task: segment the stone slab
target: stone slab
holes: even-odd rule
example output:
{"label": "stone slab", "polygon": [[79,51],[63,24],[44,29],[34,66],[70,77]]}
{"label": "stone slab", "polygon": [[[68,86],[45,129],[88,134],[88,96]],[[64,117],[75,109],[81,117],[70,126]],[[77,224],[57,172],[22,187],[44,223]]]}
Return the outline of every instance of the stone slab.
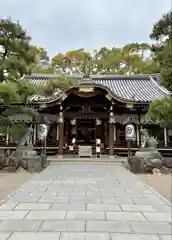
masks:
{"label": "stone slab", "polygon": [[163,223],[150,222],[142,223],[144,222],[139,222],[135,223],[133,222],[129,224],[131,225],[130,226],[132,230],[136,233],[143,234],[157,234],[166,235],[171,234],[172,227],[170,223]]}
{"label": "stone slab", "polygon": [[4,203],[0,205],[0,210],[12,210],[19,204],[17,203],[10,203],[12,204],[8,203]]}
{"label": "stone slab", "polygon": [[153,199],[141,198],[135,199],[137,198],[134,199],[133,197],[133,201],[135,204],[152,205],[152,204],[155,205],[159,206],[160,205],[165,205],[164,201],[163,201],[160,199]]}
{"label": "stone slab", "polygon": [[44,231],[45,232],[84,232],[85,230],[85,222],[83,221],[69,221],[67,220],[65,221],[47,220],[45,221],[44,221],[39,230],[40,232]]}
{"label": "stone slab", "polygon": [[89,232],[108,232],[131,233],[131,231],[129,223],[124,222],[112,221],[90,221],[86,222],[86,231]]}
{"label": "stone slab", "polygon": [[159,237],[155,235],[151,235],[150,237],[150,235],[130,234],[111,234],[111,236],[112,240],[160,240],[160,238]]}
{"label": "stone slab", "polygon": [[107,220],[123,221],[146,221],[146,219],[141,213],[137,212],[106,212]]}
{"label": "stone slab", "polygon": [[15,208],[15,210],[46,210],[50,209],[51,205],[50,203],[22,203],[18,204]]}
{"label": "stone slab", "polygon": [[9,203],[15,204],[17,202],[23,203],[21,202],[26,203],[36,203],[39,199],[41,197],[30,196],[26,196],[20,197],[22,196],[14,197],[16,196],[12,197],[6,202]]}
{"label": "stone slab", "polygon": [[29,194],[29,196],[40,197],[46,197],[57,196],[58,195],[58,191],[52,191],[40,192],[38,191],[34,192],[36,191],[31,191]]}
{"label": "stone slab", "polygon": [[0,233],[0,240],[8,240],[11,234],[12,233]]}
{"label": "stone slab", "polygon": [[62,210],[61,211],[59,210],[60,211],[53,210],[49,210],[47,211],[30,211],[28,215],[27,214],[26,219],[31,219],[44,220],[55,219],[60,220],[64,220],[66,215],[66,211]]}
{"label": "stone slab", "polygon": [[60,233],[39,233],[41,232],[34,233],[24,232],[26,233],[19,232],[21,233],[13,233],[9,239],[10,240],[59,240],[60,238]]}
{"label": "stone slab", "polygon": [[83,191],[77,191],[69,192],[71,191],[67,192],[69,191],[63,191],[58,193],[58,197],[85,197],[86,193]]}
{"label": "stone slab", "polygon": [[20,220],[16,219],[14,220],[4,220],[0,222],[0,232],[37,232],[41,224],[41,221],[37,220]]}
{"label": "stone slab", "polygon": [[132,199],[127,197],[123,198],[119,198],[115,197],[114,198],[108,197],[110,198],[104,197],[106,198],[102,198],[102,203],[109,204],[133,204],[134,203]]}
{"label": "stone slab", "polygon": [[68,239],[73,240],[109,240],[109,234],[107,233],[88,233],[82,232],[84,233],[62,233],[60,239],[61,240],[70,240]]}
{"label": "stone slab", "polygon": [[99,198],[88,198],[90,199],[86,198],[71,198],[70,202],[73,203],[78,203],[91,204],[95,204],[93,203],[97,204],[101,204],[102,202],[103,201]]}
{"label": "stone slab", "polygon": [[67,213],[66,219],[73,220],[105,220],[105,213],[102,211],[70,211],[70,209]]}
{"label": "stone slab", "polygon": [[160,237],[161,240],[171,240],[172,238],[172,233],[171,235],[161,236]]}
{"label": "stone slab", "polygon": [[53,203],[51,207],[52,210],[62,210],[60,209],[67,210],[78,210],[78,211],[82,210],[86,210],[86,205],[83,203]]}
{"label": "stone slab", "polygon": [[122,210],[119,205],[115,204],[87,204],[87,210],[98,211],[122,211]]}
{"label": "stone slab", "polygon": [[57,202],[62,203],[67,203],[71,200],[70,199],[69,197],[61,197],[55,196],[57,197],[51,196],[53,197],[41,197],[38,202],[41,203],[59,203]]}
{"label": "stone slab", "polygon": [[20,232],[16,233],[13,233],[9,239],[10,240],[59,240],[60,238],[60,233],[39,233],[41,232],[34,233],[24,232],[26,233]]}
{"label": "stone slab", "polygon": [[151,205],[143,205],[129,204],[131,205],[127,204],[129,205],[121,205],[121,207],[123,211],[128,211],[129,213],[129,211],[144,212],[156,212],[156,209]]}
{"label": "stone slab", "polygon": [[147,220],[154,222],[172,222],[172,216],[170,212],[168,213],[153,213],[143,212],[143,214]]}
{"label": "stone slab", "polygon": [[24,219],[28,213],[30,211],[5,211],[1,210],[0,213],[0,220],[11,219]]}
{"label": "stone slab", "polygon": [[168,206],[155,206],[154,204],[154,208],[156,209],[156,212],[163,213],[171,213],[171,208]]}

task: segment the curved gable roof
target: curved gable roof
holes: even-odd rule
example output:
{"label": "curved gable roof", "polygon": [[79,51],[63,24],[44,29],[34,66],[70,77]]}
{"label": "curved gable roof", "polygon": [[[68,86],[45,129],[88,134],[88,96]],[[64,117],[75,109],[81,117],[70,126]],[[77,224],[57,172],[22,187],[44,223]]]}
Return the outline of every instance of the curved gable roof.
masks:
{"label": "curved gable roof", "polygon": [[[126,76],[122,75],[116,76],[109,76],[111,75],[106,76],[102,75],[103,76],[92,76],[88,79],[84,79],[79,76],[74,76],[78,81],[77,85],[73,87],[82,86],[80,85],[86,84],[104,88],[105,89],[116,99],[125,103],[130,102],[146,103],[159,99],[171,92],[168,91],[158,83],[158,79],[156,75],[151,76],[147,75],[136,75]],[[41,75],[35,74],[27,77],[29,81],[36,84],[43,85],[46,81],[50,81],[53,79],[58,78],[58,75],[51,74]],[[43,96],[33,96],[30,100],[34,102],[51,102],[57,100],[65,93],[61,90],[57,90],[55,95],[47,97]]]}

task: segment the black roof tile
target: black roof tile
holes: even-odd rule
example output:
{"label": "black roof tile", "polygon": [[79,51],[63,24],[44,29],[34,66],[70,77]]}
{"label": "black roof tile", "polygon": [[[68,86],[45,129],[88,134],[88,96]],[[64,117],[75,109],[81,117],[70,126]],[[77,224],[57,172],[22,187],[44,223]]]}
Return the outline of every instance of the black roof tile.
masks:
{"label": "black roof tile", "polygon": [[[135,75],[127,76],[121,75],[117,76],[104,75],[100,76],[91,76],[90,79],[92,81],[88,81],[88,85],[90,82],[96,86],[105,88],[113,97],[124,102],[150,102],[159,99],[168,94],[171,93],[159,84],[159,75],[151,75],[153,76],[145,75]],[[27,77],[32,83],[43,85],[46,81],[51,81],[51,79],[59,78],[57,77],[60,75],[48,74],[41,75],[37,74],[32,75]],[[37,96],[33,96],[30,101],[36,101],[40,102],[53,101],[53,99],[56,99],[63,95],[63,91],[58,89],[55,95],[49,97]],[[75,78],[79,80],[77,86],[83,84],[87,84],[87,78],[82,83],[83,77],[76,75]]]}

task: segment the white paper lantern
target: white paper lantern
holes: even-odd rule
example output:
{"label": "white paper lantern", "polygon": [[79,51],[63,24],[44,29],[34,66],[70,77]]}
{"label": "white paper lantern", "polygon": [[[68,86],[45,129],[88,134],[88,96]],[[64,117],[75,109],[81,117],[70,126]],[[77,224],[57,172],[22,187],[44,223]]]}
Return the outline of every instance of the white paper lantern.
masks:
{"label": "white paper lantern", "polygon": [[96,143],[99,144],[101,143],[101,139],[96,139]]}
{"label": "white paper lantern", "polygon": [[48,126],[45,124],[40,124],[39,128],[39,132],[38,136],[39,140],[42,140],[46,138],[48,133]]}
{"label": "white paper lantern", "polygon": [[72,144],[75,144],[76,143],[76,139],[74,137],[72,140]]}
{"label": "white paper lantern", "polygon": [[135,132],[135,128],[133,124],[130,124],[126,125],[125,131],[126,139],[127,140],[134,140],[136,137]]}

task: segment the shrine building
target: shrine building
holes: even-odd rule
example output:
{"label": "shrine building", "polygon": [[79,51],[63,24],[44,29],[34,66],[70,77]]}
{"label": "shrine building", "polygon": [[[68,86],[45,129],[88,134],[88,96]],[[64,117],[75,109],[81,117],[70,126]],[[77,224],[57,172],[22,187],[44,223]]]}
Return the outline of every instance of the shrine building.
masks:
{"label": "shrine building", "polygon": [[[123,76],[98,75],[96,76],[82,77],[76,76],[77,83],[73,86],[66,90],[55,90],[52,96],[42,96],[36,95],[30,98],[30,102],[38,106],[41,115],[45,115],[49,121],[49,128],[46,143],[47,153],[63,155],[78,154],[80,146],[90,146],[94,155],[96,151],[96,139],[100,139],[101,154],[113,156],[115,154],[127,154],[127,144],[125,136],[125,127],[128,120],[132,121],[135,128],[136,137],[131,146],[132,151],[138,150],[141,145],[141,138],[140,129],[144,128],[148,129],[149,134],[156,137],[158,141],[158,148],[162,153],[165,150],[172,151],[172,133],[170,129],[162,128],[154,122],[147,122],[143,117],[147,113],[150,102],[154,101],[170,94],[166,89],[159,84],[159,75],[139,75]],[[45,74],[41,75],[36,74],[28,77],[28,80],[41,86],[47,81],[51,81],[58,76]],[[37,131],[39,124],[35,123],[34,127],[33,142],[36,149],[40,149],[41,145]],[[8,137],[8,144],[10,147],[10,137]],[[74,148],[71,154],[72,145]]]}

